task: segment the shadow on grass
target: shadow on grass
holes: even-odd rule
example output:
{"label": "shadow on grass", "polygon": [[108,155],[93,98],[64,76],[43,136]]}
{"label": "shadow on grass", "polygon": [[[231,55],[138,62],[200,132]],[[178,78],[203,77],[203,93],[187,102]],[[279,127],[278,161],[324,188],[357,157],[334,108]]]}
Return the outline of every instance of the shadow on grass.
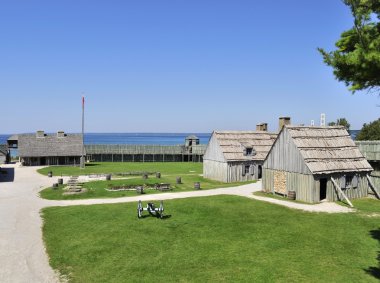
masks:
{"label": "shadow on grass", "polygon": [[[367,269],[365,269],[366,272],[371,275],[377,279],[380,279],[380,252],[379,250],[377,258],[378,262],[378,267],[370,267]],[[370,233],[372,237],[380,242],[380,227],[379,229],[370,231]]]}
{"label": "shadow on grass", "polygon": [[87,164],[86,162],[85,167],[89,167],[100,166],[100,164],[96,163],[89,163]]}
{"label": "shadow on grass", "polygon": [[142,219],[143,219],[151,217],[159,219],[164,220],[168,219],[172,217],[172,215],[163,215],[163,217],[161,218],[158,217],[153,215],[147,214],[148,215],[143,215],[139,218]]}
{"label": "shadow on grass", "polygon": [[0,173],[0,181],[3,182],[13,182],[15,177],[15,172],[14,168],[1,168]]}

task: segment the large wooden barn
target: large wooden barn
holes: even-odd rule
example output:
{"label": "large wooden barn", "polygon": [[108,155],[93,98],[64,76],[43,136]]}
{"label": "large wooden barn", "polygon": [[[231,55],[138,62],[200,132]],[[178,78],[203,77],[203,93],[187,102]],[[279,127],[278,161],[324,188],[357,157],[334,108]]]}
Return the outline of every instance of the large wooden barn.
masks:
{"label": "large wooden barn", "polygon": [[264,191],[286,195],[291,191],[295,191],[297,200],[312,203],[316,203],[323,200],[332,201],[345,198],[350,199],[368,196],[368,183],[367,176],[373,169],[359,150],[344,127],[338,126],[331,127],[297,126],[285,126],[279,134],[264,163],[262,187]]}
{"label": "large wooden barn", "polygon": [[[21,134],[17,136],[17,140],[18,153],[21,161],[25,166],[59,165],[79,165],[83,146],[82,136],[79,134],[66,134],[61,131],[56,134],[47,135],[42,131],[37,131],[37,134]],[[15,139],[14,136],[12,142]]]}
{"label": "large wooden barn", "polygon": [[[247,181],[261,178],[262,172],[262,165],[277,135],[263,131],[214,131],[207,146],[203,159],[203,177],[224,182],[230,182]],[[266,124],[262,124],[263,128],[266,129]]]}

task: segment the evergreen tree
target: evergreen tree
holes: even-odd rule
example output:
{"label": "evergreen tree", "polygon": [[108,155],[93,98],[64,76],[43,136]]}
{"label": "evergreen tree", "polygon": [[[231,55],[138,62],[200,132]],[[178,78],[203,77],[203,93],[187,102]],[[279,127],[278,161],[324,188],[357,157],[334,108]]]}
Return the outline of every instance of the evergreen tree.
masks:
{"label": "evergreen tree", "polygon": [[380,117],[379,119],[372,122],[368,124],[364,124],[361,130],[356,137],[356,140],[380,140]]}
{"label": "evergreen tree", "polygon": [[342,0],[350,8],[354,21],[354,26],[349,30],[343,32],[340,38],[335,44],[338,49],[328,52],[321,48],[317,48],[323,57],[325,63],[333,68],[336,79],[345,83],[353,93],[359,90],[365,90],[378,92],[380,89],[380,0]]}

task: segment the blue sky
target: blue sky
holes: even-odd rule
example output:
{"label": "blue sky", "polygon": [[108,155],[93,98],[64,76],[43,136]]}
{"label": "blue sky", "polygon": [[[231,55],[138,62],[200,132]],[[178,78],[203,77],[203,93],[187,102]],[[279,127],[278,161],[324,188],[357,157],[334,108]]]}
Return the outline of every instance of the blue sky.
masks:
{"label": "blue sky", "polygon": [[231,0],[173,0],[97,1],[93,0],[39,1],[22,0],[0,2],[0,76],[1,120],[0,133],[32,132],[39,129],[51,132],[62,130],[69,132],[79,132],[81,128],[81,93],[86,92],[86,132],[209,132],[215,129],[254,129],[257,123],[268,122],[270,130],[276,130],[278,116],[292,116],[292,122],[309,124],[311,119],[319,121],[320,112],[326,113],[328,122],[345,116],[355,129],[360,129],[363,123],[378,119],[380,111],[378,96],[365,93],[350,94],[344,84],[335,80],[331,68],[325,66],[316,48],[321,47],[331,50],[342,31],[353,26],[350,11],[339,0],[277,1]]}

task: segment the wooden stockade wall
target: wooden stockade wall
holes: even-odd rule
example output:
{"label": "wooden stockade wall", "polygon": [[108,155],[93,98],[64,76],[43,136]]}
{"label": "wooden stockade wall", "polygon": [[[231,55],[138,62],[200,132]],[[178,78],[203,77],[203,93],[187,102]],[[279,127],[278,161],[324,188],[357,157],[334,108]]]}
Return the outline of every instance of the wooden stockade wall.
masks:
{"label": "wooden stockade wall", "polygon": [[356,141],[355,143],[374,169],[375,170],[371,172],[371,177],[373,182],[377,189],[380,189],[380,141]]}
{"label": "wooden stockade wall", "polygon": [[202,162],[205,148],[205,145],[195,145],[191,147],[191,150],[183,145],[166,146],[160,145],[98,145],[85,145],[87,157],[88,160],[96,162]]}

